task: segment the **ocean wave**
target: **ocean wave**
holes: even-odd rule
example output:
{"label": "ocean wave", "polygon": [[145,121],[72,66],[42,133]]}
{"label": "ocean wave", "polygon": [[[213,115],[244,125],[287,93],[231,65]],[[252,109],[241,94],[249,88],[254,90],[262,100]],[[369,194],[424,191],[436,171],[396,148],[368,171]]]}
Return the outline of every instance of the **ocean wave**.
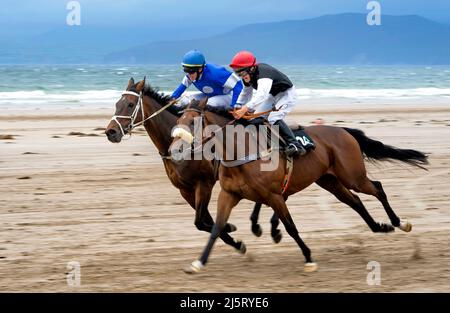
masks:
{"label": "ocean wave", "polygon": [[[106,90],[68,91],[57,93],[41,90],[6,92],[0,92],[0,106],[9,108],[12,104],[13,107],[21,106],[34,107],[32,106],[41,107],[44,105],[51,107],[55,105],[64,105],[68,106],[87,105],[110,107],[121,97],[123,90],[106,89]],[[385,100],[396,99],[415,99],[435,97],[440,97],[445,98],[450,97],[450,88],[426,88],[404,89],[322,89],[300,88],[296,89],[299,99],[339,99],[341,98],[358,100],[371,99]],[[161,91],[165,94],[171,94],[171,91]],[[185,94],[191,94],[198,91],[189,91]]]}
{"label": "ocean wave", "polygon": [[342,98],[365,99],[394,99],[409,98],[432,97],[450,97],[450,88],[426,88],[404,89],[315,89],[301,88],[296,90],[299,97],[307,99],[314,98]]}
{"label": "ocean wave", "polygon": [[116,90],[100,90],[80,91],[76,91],[57,93],[52,93],[41,90],[35,90],[32,91],[0,92],[0,106],[8,108],[26,107],[28,108],[41,107],[54,107],[55,105],[72,106],[83,106],[87,105],[108,107],[114,104],[121,96],[122,91]]}
{"label": "ocean wave", "polygon": [[42,90],[35,90],[31,91],[27,91],[5,92],[0,92],[0,100],[59,100],[63,101],[68,100],[88,100],[109,99],[112,97],[120,97],[122,91],[116,90],[101,90],[79,91],[75,91],[56,93],[46,92]]}

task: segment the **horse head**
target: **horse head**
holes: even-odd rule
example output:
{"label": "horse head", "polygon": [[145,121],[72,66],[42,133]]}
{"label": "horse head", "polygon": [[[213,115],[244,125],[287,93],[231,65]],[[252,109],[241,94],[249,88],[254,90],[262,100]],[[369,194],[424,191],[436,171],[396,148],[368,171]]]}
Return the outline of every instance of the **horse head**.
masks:
{"label": "horse head", "polygon": [[174,142],[180,139],[184,141],[189,144],[192,144],[194,140],[194,124],[197,119],[202,118],[206,109],[206,106],[208,99],[204,98],[200,100],[193,99],[189,104],[184,110],[183,115],[178,119],[177,124],[172,133],[173,141]]}
{"label": "horse head", "polygon": [[135,84],[134,78],[130,78],[126,91],[123,92],[121,98],[117,101],[115,113],[105,131],[109,141],[116,143],[120,142],[124,135],[128,133],[144,119],[143,100],[142,92],[145,86],[145,76],[144,79]]}

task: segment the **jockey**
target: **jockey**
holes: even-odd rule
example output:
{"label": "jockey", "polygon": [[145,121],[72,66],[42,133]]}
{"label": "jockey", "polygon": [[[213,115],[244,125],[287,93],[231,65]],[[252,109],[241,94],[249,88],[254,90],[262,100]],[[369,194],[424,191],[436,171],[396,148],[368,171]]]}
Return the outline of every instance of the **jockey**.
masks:
{"label": "jockey", "polygon": [[[299,142],[291,129],[283,120],[288,113],[292,110],[296,103],[296,92],[293,84],[287,76],[270,65],[263,63],[257,63],[256,58],[251,52],[246,51],[242,51],[233,56],[230,66],[240,78],[241,77],[244,83],[244,88],[237,101],[241,108],[233,112],[234,118],[240,118],[250,110],[256,113],[267,111],[271,109],[275,106],[278,111],[271,112],[268,117],[268,120],[271,124],[279,126],[280,134],[286,142],[285,152],[287,156],[299,155],[303,155],[309,150],[315,148],[314,144],[308,136],[300,136],[305,141],[303,145]],[[254,88],[257,91],[253,97]]]}
{"label": "jockey", "polygon": [[183,97],[179,102],[179,106],[184,107],[189,103],[192,98],[199,100],[208,96],[208,105],[215,107],[222,107],[226,109],[233,109],[240,93],[243,87],[242,83],[238,76],[230,72],[224,67],[206,62],[203,54],[197,50],[192,50],[184,55],[182,65],[186,74],[178,88],[172,93],[172,98],[176,99],[180,98],[186,89],[192,84],[200,91],[187,98]]}

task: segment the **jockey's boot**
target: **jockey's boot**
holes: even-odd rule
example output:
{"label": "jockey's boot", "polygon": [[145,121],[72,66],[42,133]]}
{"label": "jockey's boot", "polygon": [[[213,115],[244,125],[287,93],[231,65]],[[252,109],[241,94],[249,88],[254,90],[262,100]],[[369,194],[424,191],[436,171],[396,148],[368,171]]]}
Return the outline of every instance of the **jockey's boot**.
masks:
{"label": "jockey's boot", "polygon": [[273,124],[279,126],[279,131],[280,135],[286,142],[285,149],[285,153],[287,157],[302,155],[306,154],[307,151],[305,149],[297,140],[293,132],[287,124],[282,120],[278,120]]}

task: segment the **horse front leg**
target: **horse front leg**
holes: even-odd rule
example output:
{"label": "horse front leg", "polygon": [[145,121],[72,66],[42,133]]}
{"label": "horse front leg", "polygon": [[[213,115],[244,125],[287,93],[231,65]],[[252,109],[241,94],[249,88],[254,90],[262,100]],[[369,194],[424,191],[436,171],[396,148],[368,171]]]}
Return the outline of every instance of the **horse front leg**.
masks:
{"label": "horse front leg", "polygon": [[190,266],[184,269],[185,272],[190,274],[200,272],[204,267],[207,262],[215,242],[219,236],[223,231],[228,220],[232,209],[242,199],[234,194],[221,190],[219,194],[216,221],[212,229],[210,237],[206,246],[200,258],[200,259],[193,261]]}
{"label": "horse front leg", "polygon": [[[196,186],[195,193],[195,209],[196,211],[195,224],[198,229],[204,231],[211,233],[214,223],[213,219],[210,214],[208,207],[211,198],[212,186],[205,184],[201,183]],[[226,223],[225,227],[220,234],[220,238],[227,244],[231,246],[237,250],[242,254],[246,254],[246,248],[245,244],[241,241],[237,241],[232,238],[228,233],[236,230],[237,228],[232,224]]]}
{"label": "horse front leg", "polygon": [[317,265],[312,259],[310,250],[301,238],[294,222],[291,216],[284,199],[281,195],[276,194],[272,193],[268,199],[270,205],[274,211],[280,219],[284,225],[287,232],[296,242],[301,250],[305,258],[306,262],[304,266],[304,272],[312,272],[317,270]]}

